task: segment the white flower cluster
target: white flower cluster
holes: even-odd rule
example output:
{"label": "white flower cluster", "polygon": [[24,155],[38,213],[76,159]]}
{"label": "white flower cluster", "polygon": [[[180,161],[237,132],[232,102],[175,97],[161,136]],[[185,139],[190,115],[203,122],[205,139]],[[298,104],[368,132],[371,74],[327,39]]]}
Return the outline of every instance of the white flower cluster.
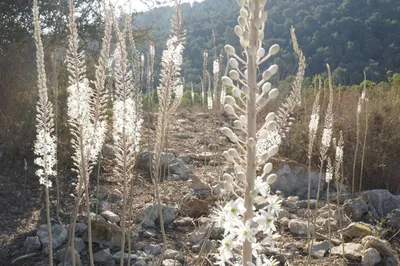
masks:
{"label": "white flower cluster", "polygon": [[[257,258],[256,264],[249,263],[249,265],[277,265],[276,261],[272,259],[262,258],[262,264],[259,264],[262,257],[258,255],[258,251],[260,251],[261,245],[265,245],[274,246],[275,240],[279,235],[275,234],[276,228],[275,224],[279,210],[280,212],[280,199],[276,196],[268,195],[267,200],[267,206],[263,209],[259,210],[252,219],[245,222],[243,222],[243,217],[245,213],[246,209],[245,210],[243,199],[239,198],[235,200],[232,200],[224,206],[220,206],[215,212],[215,216],[216,226],[223,227],[225,231],[223,239],[220,241],[221,245],[218,249],[219,253],[219,258],[218,265],[225,265],[225,263],[240,265],[241,261],[235,264],[236,261],[240,261],[240,257],[235,252],[235,250],[242,247],[243,243],[247,240],[254,245],[253,255]],[[256,237],[259,233],[263,236],[263,240],[259,242],[256,241]]]}
{"label": "white flower cluster", "polygon": [[[68,87],[69,96],[67,101],[68,109],[68,114],[70,121],[76,128],[80,136],[72,141],[78,146],[82,145],[84,152],[85,162],[87,163],[96,161],[97,156],[101,150],[104,142],[105,133],[107,128],[106,121],[98,121],[96,125],[92,118],[90,101],[93,94],[93,89],[89,86],[89,82],[85,77],[82,82],[76,83]],[[82,155],[80,149],[75,149],[75,159],[80,163]]]}
{"label": "white flower cluster", "polygon": [[48,177],[56,175],[56,171],[53,169],[56,164],[56,156],[57,150],[56,139],[48,130],[46,131],[42,128],[37,128],[37,139],[34,146],[34,152],[37,157],[33,162],[41,168],[36,171],[36,174],[39,178],[39,182],[43,185],[49,187],[53,186],[51,182]]}
{"label": "white flower cluster", "polygon": [[113,138],[115,142],[122,143],[123,140],[120,138],[123,136],[127,136],[127,141],[129,141],[129,145],[133,145],[135,152],[139,152],[141,137],[141,128],[143,120],[140,116],[141,112],[137,113],[138,109],[135,102],[133,98],[127,98],[125,101],[121,100],[116,100],[113,107],[114,125]]}
{"label": "white flower cluster", "polygon": [[215,61],[214,59],[213,66],[213,74],[216,75],[219,73],[219,61],[217,58]]}
{"label": "white flower cluster", "polygon": [[166,45],[167,48],[163,51],[162,58],[162,76],[163,78],[162,83],[158,88],[158,94],[160,95],[165,88],[169,85],[165,79],[172,79],[173,84],[172,85],[172,89],[175,95],[176,99],[180,99],[183,95],[183,86],[179,77],[179,71],[181,70],[181,66],[183,58],[183,53],[184,47],[182,43],[178,40],[177,36],[173,36],[167,40]]}

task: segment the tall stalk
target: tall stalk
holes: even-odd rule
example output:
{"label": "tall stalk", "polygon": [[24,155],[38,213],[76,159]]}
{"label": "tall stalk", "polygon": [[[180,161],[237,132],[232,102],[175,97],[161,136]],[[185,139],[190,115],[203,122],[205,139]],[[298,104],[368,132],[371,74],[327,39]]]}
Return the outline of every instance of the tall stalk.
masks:
{"label": "tall stalk", "polygon": [[[361,95],[358,101],[356,116],[356,145],[354,155],[353,167],[352,178],[352,193],[356,192],[355,191],[355,174],[357,159],[358,152],[359,146],[360,125],[360,115],[361,113],[363,100]],[[364,85],[365,87],[365,83],[364,81]],[[363,91],[362,95],[364,93]]]}
{"label": "tall stalk", "polygon": [[161,231],[163,239],[163,248],[160,257],[158,261],[158,265],[161,265],[163,256],[167,246],[167,239],[164,226],[164,222],[162,210],[162,205],[159,188],[159,184],[161,177],[160,169],[161,163],[161,153],[164,148],[166,140],[166,132],[173,115],[180,104],[183,94],[183,86],[180,74],[184,47],[185,32],[182,28],[182,19],[180,7],[180,2],[176,0],[175,5],[176,11],[171,20],[172,28],[172,35],[167,41],[166,48],[163,52],[161,66],[162,67],[160,80],[160,84],[157,89],[159,101],[158,116],[156,130],[155,152],[152,161],[152,168],[153,176],[152,180],[154,185],[155,194],[158,206],[158,213]]}
{"label": "tall stalk", "polygon": [[328,65],[327,64],[329,83],[329,99],[326,113],[325,117],[323,134],[322,137],[321,141],[320,158],[320,168],[318,184],[317,193],[317,198],[316,207],[318,210],[318,205],[319,201],[321,186],[322,175],[324,163],[325,159],[326,161],[327,152],[329,148],[331,145],[332,136],[333,116],[333,88],[331,75],[330,66]]}
{"label": "tall stalk", "polygon": [[[294,48],[299,57],[299,69],[293,84],[293,88],[277,115],[273,111],[265,117],[265,124],[257,128],[257,113],[278,96],[279,92],[278,88],[272,88],[272,84],[268,82],[278,71],[278,65],[272,65],[263,72],[259,81],[257,72],[261,64],[279,52],[279,45],[272,45],[267,53],[261,46],[263,39],[266,19],[265,0],[252,0],[248,1],[238,0],[241,10],[235,32],[240,39],[240,43],[244,50],[244,60],[239,56],[231,45],[225,45],[225,52],[230,56],[229,63],[231,69],[228,76],[221,77],[224,86],[232,87],[232,96],[226,96],[224,108],[225,112],[235,119],[233,123],[234,130],[228,127],[221,128],[221,132],[235,144],[235,148],[230,148],[222,153],[226,160],[233,164],[233,171],[223,175],[224,193],[228,194],[226,198],[235,198],[215,209],[214,218],[217,226],[225,228],[224,238],[221,242],[217,256],[219,265],[236,263],[242,265],[254,265],[253,254],[257,265],[270,265],[276,262],[257,252],[256,246],[273,243],[276,236],[274,233],[277,211],[280,207],[280,202],[276,196],[270,194],[269,186],[278,178],[275,174],[270,174],[273,165],[268,160],[277,154],[284,133],[288,131],[292,113],[300,103],[300,85],[304,74],[305,64],[305,59],[298,47],[293,28],[291,32]],[[254,211],[254,198],[259,194],[266,198],[269,204],[264,208]],[[257,233],[264,235],[266,239],[259,243],[256,238]],[[261,167],[260,176],[256,172],[257,167]],[[244,66],[244,73],[239,64]]]}
{"label": "tall stalk", "polygon": [[34,154],[37,156],[33,162],[40,168],[36,171],[36,175],[39,177],[39,183],[45,187],[46,216],[48,237],[49,259],[49,265],[53,266],[52,234],[50,216],[50,210],[49,187],[51,187],[52,183],[49,179],[50,176],[56,176],[57,172],[54,170],[57,160],[57,151],[56,136],[54,136],[54,123],[53,104],[49,101],[46,81],[47,83],[44,61],[44,55],[43,46],[40,34],[41,30],[39,22],[39,13],[37,0],[33,0],[34,35],[36,48],[36,58],[38,77],[38,94],[39,98],[36,107],[37,111],[36,118],[36,140],[34,144]]}
{"label": "tall stalk", "polygon": [[[55,51],[51,53],[52,68],[52,72],[54,91],[54,114],[55,134],[57,140],[58,138],[58,112],[59,114],[58,107],[58,87],[57,68],[57,64],[55,56],[56,51]],[[55,175],[56,189],[56,216],[58,223],[62,223],[59,215],[60,211],[60,195],[59,180],[58,175],[59,174]],[[55,170],[58,174],[58,165],[57,161],[55,166]]]}
{"label": "tall stalk", "polygon": [[[105,87],[105,80],[111,35],[111,28],[110,15],[107,11],[105,16],[106,20],[103,41],[99,59],[96,67],[94,84],[95,90],[89,86],[89,81],[86,77],[86,72],[85,57],[83,51],[78,51],[79,47],[79,40],[75,18],[75,9],[73,1],[69,0],[69,40],[66,61],[67,69],[69,74],[68,81],[68,120],[73,138],[71,142],[74,149],[74,170],[77,174],[78,182],[78,188],[71,220],[69,243],[70,241],[72,253],[74,249],[75,225],[81,200],[84,194],[85,198],[87,216],[88,230],[88,249],[90,265],[94,266],[90,210],[89,177],[95,163],[104,143],[105,132],[107,127],[106,116],[107,95]],[[75,256],[72,256],[72,265],[76,266]]]}
{"label": "tall stalk", "polygon": [[[308,260],[308,264],[310,264],[311,255],[310,242],[310,226],[311,210],[310,206],[311,192],[311,164],[313,148],[316,135],[318,129],[320,105],[319,106],[320,96],[320,89],[317,94],[313,105],[312,112],[309,124],[309,136],[308,159],[308,190],[307,213],[307,240]],[[319,80],[319,85],[321,89],[321,80]]]}
{"label": "tall stalk", "polygon": [[364,71],[364,86],[363,91],[361,95],[362,101],[364,102],[365,106],[365,120],[364,137],[362,151],[361,162],[360,171],[359,192],[361,192],[362,188],[363,175],[365,154],[366,145],[368,128],[368,99],[366,96],[366,74]]}

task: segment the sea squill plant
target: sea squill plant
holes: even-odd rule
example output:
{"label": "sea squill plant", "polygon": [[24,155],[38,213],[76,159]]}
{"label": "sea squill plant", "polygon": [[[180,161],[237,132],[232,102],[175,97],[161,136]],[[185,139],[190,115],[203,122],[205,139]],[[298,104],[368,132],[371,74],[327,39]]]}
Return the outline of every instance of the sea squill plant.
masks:
{"label": "sea squill plant", "polygon": [[368,122],[369,113],[368,112],[368,99],[366,95],[366,74],[364,71],[364,85],[363,90],[361,96],[362,101],[364,102],[365,108],[365,118],[364,135],[362,151],[361,159],[360,172],[359,189],[359,193],[362,189],[363,173],[363,172],[365,156],[365,151],[367,142]]}
{"label": "sea squill plant", "polygon": [[[240,43],[244,50],[244,59],[239,56],[231,45],[225,45],[225,51],[230,57],[229,62],[231,69],[228,76],[221,77],[223,84],[232,88],[232,96],[226,96],[224,110],[235,119],[233,123],[234,130],[228,127],[221,128],[222,133],[237,146],[222,153],[225,159],[234,165],[233,172],[223,174],[223,180],[224,192],[230,194],[235,198],[226,203],[219,204],[213,215],[216,226],[224,228],[224,234],[217,255],[217,265],[276,265],[277,262],[262,255],[262,245],[268,245],[273,246],[277,236],[275,223],[280,207],[280,200],[278,196],[270,194],[270,184],[274,183],[277,178],[276,174],[271,174],[273,164],[268,160],[279,152],[278,138],[271,137],[271,133],[286,131],[287,124],[292,106],[296,106],[300,102],[299,93],[295,93],[289,104],[283,106],[278,119],[275,113],[271,112],[266,116],[264,125],[257,129],[257,113],[272,100],[278,96],[279,90],[275,88],[268,82],[278,71],[278,65],[272,65],[260,75],[258,75],[259,65],[279,52],[279,45],[272,45],[267,53],[261,46],[264,36],[264,30],[267,14],[264,10],[267,0],[237,0],[240,7],[239,25],[235,26],[235,33],[240,39]],[[254,198],[259,194],[265,198],[267,203],[265,207],[255,211]],[[301,82],[304,66],[302,64],[296,78]],[[300,62],[304,63],[304,56],[300,53]],[[240,70],[239,64],[243,64],[245,71]],[[295,82],[296,90],[301,90]],[[297,44],[295,38],[292,43]],[[259,168],[260,172],[255,171]],[[259,237],[263,238],[260,242]]]}
{"label": "sea squill plant", "polygon": [[332,137],[333,115],[333,87],[331,79],[330,68],[328,64],[327,66],[329,78],[329,99],[326,113],[324,123],[324,127],[322,135],[320,151],[320,168],[318,184],[317,193],[316,204],[318,210],[318,204],[320,196],[321,186],[322,175],[325,161],[327,157],[327,153],[329,148],[331,145]]}
{"label": "sea squill plant", "polygon": [[201,86],[202,84],[201,90],[202,106],[204,107],[206,103],[206,89],[207,69],[208,57],[208,53],[205,49],[203,53],[203,74],[201,80]]}
{"label": "sea squill plant", "polygon": [[[133,78],[132,69],[137,70],[138,68],[133,66],[129,66],[126,45],[127,33],[130,23],[128,22],[126,28],[123,33],[119,30],[115,16],[113,16],[114,27],[117,38],[117,46],[119,57],[116,58],[115,67],[115,99],[113,103],[113,131],[114,149],[116,164],[114,171],[115,176],[122,180],[123,184],[123,202],[121,218],[121,228],[123,233],[121,239],[121,258],[124,257],[126,220],[128,216],[127,212],[128,188],[128,184],[133,180],[133,169],[137,155],[139,151],[141,136],[141,127],[143,122],[142,115],[142,107],[140,99],[140,95],[139,82]],[[124,260],[120,259],[120,265],[124,266]],[[135,56],[134,60],[138,62],[138,57]],[[137,54],[136,49],[133,53]],[[133,43],[131,44],[135,50]]]}
{"label": "sea squill plant", "polygon": [[[320,88],[316,95],[314,103],[313,102],[312,112],[309,124],[309,135],[308,158],[308,190],[307,213],[307,235],[308,263],[311,258],[310,241],[310,228],[311,210],[310,206],[311,192],[311,166],[312,154],[319,123],[320,99]],[[321,80],[319,80],[319,86],[321,89]]]}
{"label": "sea squill plant", "polygon": [[167,240],[164,225],[164,221],[162,211],[162,205],[159,188],[159,182],[161,178],[160,168],[161,156],[166,140],[166,131],[174,113],[179,106],[183,95],[183,86],[180,72],[183,59],[184,44],[185,38],[185,32],[182,28],[181,11],[179,1],[175,1],[175,8],[176,12],[172,17],[171,21],[172,27],[172,33],[166,44],[166,48],[163,52],[161,62],[161,74],[159,84],[157,90],[159,101],[158,113],[156,131],[156,138],[154,150],[154,155],[152,159],[152,165],[153,181],[158,207],[158,212],[159,218],[163,241],[164,244],[158,265],[161,265],[163,255],[167,246]]}
{"label": "sea squill plant", "polygon": [[213,109],[213,94],[212,89],[211,76],[209,72],[207,70],[206,75],[207,73],[207,77],[208,83],[207,81],[208,86],[207,95],[207,109],[209,109],[209,110]]}
{"label": "sea squill plant", "polygon": [[[361,126],[360,121],[360,117],[365,97],[365,85],[366,83],[364,79],[364,88],[359,98],[357,106],[356,117],[356,145],[354,155],[353,165],[352,182],[352,193],[356,192],[355,191],[355,175],[357,160],[359,145],[360,128]],[[360,180],[360,185],[359,189],[361,190],[362,180],[361,178]]]}
{"label": "sea squill plant", "polygon": [[[74,152],[73,158],[74,170],[77,174],[77,193],[75,197],[75,204],[71,221],[69,241],[71,245],[71,250],[74,250],[74,244],[75,226],[79,207],[81,202],[81,198],[85,195],[88,224],[88,246],[90,265],[94,265],[92,246],[91,222],[90,211],[89,176],[100,152],[104,142],[105,134],[107,128],[106,115],[107,93],[104,85],[105,81],[108,63],[109,49],[111,37],[111,24],[109,12],[106,12],[106,19],[104,36],[100,55],[95,74],[94,89],[90,88],[90,83],[86,76],[86,70],[85,59],[83,51],[79,51],[79,40],[75,18],[75,10],[73,1],[69,0],[69,32],[70,30],[68,49],[66,59],[67,70],[69,74],[68,79],[68,120],[70,127],[71,133],[73,137],[71,141]],[[72,265],[76,266],[75,256],[72,256]]]}
{"label": "sea squill plant", "polygon": [[50,208],[49,189],[52,185],[50,178],[51,177],[56,175],[55,167],[57,159],[56,156],[57,149],[56,140],[54,133],[54,122],[53,105],[49,100],[46,82],[47,82],[44,61],[44,55],[43,46],[40,34],[41,34],[41,29],[39,21],[39,13],[37,0],[33,0],[34,35],[36,48],[36,59],[38,75],[38,93],[39,99],[36,108],[37,112],[36,117],[36,140],[34,146],[34,153],[36,157],[34,163],[40,168],[36,170],[36,174],[39,178],[39,183],[44,186],[45,190],[46,212],[48,239],[49,265],[53,266],[52,237],[50,215]]}
{"label": "sea squill plant", "polygon": [[213,84],[213,96],[212,98],[213,102],[213,106],[216,108],[218,108],[218,97],[217,97],[219,89],[220,71],[220,60],[218,57],[214,60],[213,65],[213,79],[214,77]]}

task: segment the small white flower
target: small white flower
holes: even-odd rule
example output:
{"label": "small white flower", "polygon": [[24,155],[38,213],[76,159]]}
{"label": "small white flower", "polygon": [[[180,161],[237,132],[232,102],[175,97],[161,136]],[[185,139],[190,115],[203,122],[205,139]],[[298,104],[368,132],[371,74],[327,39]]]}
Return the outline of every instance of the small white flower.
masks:
{"label": "small white flower", "polygon": [[244,214],[246,210],[242,199],[239,198],[234,201],[232,200],[229,202],[227,204],[224,208],[224,209],[229,216],[238,217],[236,216],[242,215]]}
{"label": "small white flower", "polygon": [[276,216],[272,215],[271,213],[267,212],[264,210],[260,210],[258,214],[253,218],[254,222],[255,222],[259,225],[257,229],[260,231],[265,231],[265,232],[269,230],[276,231],[276,227],[274,221],[275,223]]}
{"label": "small white flower", "polygon": [[234,238],[237,237],[233,234],[228,234],[228,235],[224,237],[224,239],[220,241],[221,245],[218,249],[221,256],[221,260],[225,261],[224,262],[229,260],[229,259],[233,258],[233,249],[235,249],[238,245]]}
{"label": "small white flower", "polygon": [[244,223],[240,223],[238,227],[234,229],[234,231],[238,236],[237,238],[239,242],[244,243],[246,240],[250,242],[250,243],[254,243],[256,242],[255,235],[257,234],[257,230],[253,227],[252,226],[252,222],[253,221],[249,220]]}

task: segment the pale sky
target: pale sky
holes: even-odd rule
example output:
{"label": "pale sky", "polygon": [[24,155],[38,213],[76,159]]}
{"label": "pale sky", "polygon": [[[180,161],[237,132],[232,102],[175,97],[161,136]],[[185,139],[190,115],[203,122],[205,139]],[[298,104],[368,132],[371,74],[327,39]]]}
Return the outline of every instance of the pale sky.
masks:
{"label": "pale sky", "polygon": [[[138,12],[143,11],[147,11],[150,7],[154,7],[154,2],[157,2],[154,0],[110,0],[111,3],[117,7],[117,9],[122,6],[124,9],[127,8],[129,9],[131,6],[132,10],[132,11],[136,11]],[[187,2],[191,3],[196,2],[200,2],[204,0],[182,0],[182,4]],[[172,4],[175,2],[173,0],[163,0]],[[147,5],[143,3],[148,3]]]}

